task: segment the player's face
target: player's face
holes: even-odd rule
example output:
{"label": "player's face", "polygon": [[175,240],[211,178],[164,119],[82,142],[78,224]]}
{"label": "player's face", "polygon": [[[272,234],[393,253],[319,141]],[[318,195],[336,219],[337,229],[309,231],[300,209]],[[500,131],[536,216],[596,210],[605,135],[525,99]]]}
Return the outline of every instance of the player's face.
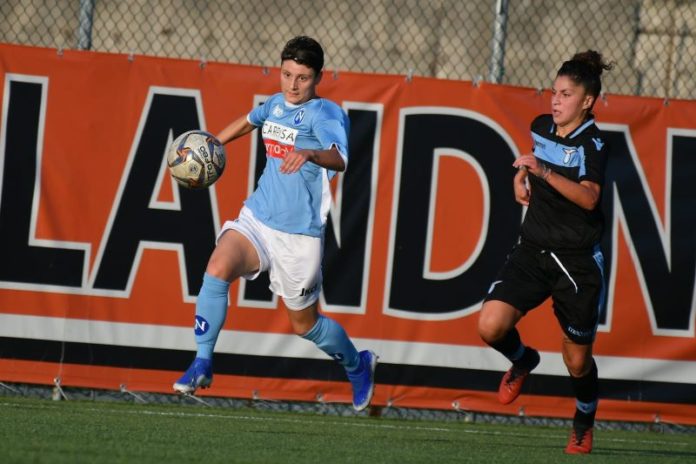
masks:
{"label": "player's face", "polygon": [[558,76],[555,80],[551,90],[552,94],[551,105],[553,120],[559,129],[563,128],[567,129],[566,134],[571,131],[581,124],[584,119],[586,113],[591,107],[593,100],[593,96],[587,95],[583,86],[575,83],[572,79],[567,76]]}
{"label": "player's face", "polygon": [[293,60],[284,60],[281,65],[281,90],[284,95],[286,101],[293,104],[301,104],[310,100],[316,96],[316,87],[321,77],[321,73],[317,75],[314,69],[298,63]]}

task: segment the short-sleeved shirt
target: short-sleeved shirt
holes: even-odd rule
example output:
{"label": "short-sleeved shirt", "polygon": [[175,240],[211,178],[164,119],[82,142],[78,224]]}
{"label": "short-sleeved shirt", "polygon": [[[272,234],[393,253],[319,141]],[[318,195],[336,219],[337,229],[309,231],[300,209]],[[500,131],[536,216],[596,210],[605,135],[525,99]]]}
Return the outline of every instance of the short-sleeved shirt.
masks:
{"label": "short-sleeved shirt", "polygon": [[349,120],[342,108],[332,101],[322,98],[315,98],[299,105],[287,103],[281,92],[272,96],[261,105],[253,109],[246,118],[251,124],[261,128],[263,140],[266,148],[266,163],[256,189],[244,203],[259,221],[274,229],[289,233],[321,237],[323,232],[331,201],[329,182],[335,173],[311,162],[307,162],[294,174],[280,173],[279,168],[286,153],[302,149],[328,149],[335,146],[347,165]]}
{"label": "short-sleeved shirt", "polygon": [[[590,254],[600,240],[604,224],[599,202],[591,212],[579,206],[567,199],[545,181],[537,176],[529,175],[529,180],[531,189],[530,202],[522,225],[521,240],[542,249],[560,252],[571,252],[586,251]],[[531,133],[534,145],[533,149],[534,155],[556,173],[578,183],[584,180],[591,181],[603,187],[608,148],[594,119],[589,119],[565,137],[556,136],[556,127],[550,114],[544,114],[536,118],[531,125]]]}

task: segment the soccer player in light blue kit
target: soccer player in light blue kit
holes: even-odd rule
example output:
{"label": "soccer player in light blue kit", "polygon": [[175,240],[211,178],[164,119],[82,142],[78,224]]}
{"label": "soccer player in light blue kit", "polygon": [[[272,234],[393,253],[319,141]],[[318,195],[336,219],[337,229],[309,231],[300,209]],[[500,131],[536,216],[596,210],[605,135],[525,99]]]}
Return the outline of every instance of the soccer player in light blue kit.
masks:
{"label": "soccer player in light blue kit", "polygon": [[329,182],[335,173],[346,169],[348,158],[347,136],[349,123],[346,113],[333,102],[317,96],[316,87],[321,80],[324,57],[322,47],[314,39],[299,35],[288,42],[281,53],[281,92],[272,96],[262,105],[231,123],[218,134],[218,139],[225,144],[260,127],[266,148],[266,164],[256,189],[245,202],[237,219],[224,224],[208,263],[197,302],[195,319],[196,359],[173,387],[177,392],[186,393],[210,386],[213,377],[212,360],[214,346],[226,316],[230,283],[240,277],[255,279],[261,271],[269,271],[271,291],[283,298],[294,332],[317,345],[320,349],[344,366],[352,386],[354,408],[360,412],[370,404],[374,388],[374,374],[378,357],[370,350],[358,352],[340,324],[318,312],[318,298],[322,281],[321,267],[324,231],[331,200]]}

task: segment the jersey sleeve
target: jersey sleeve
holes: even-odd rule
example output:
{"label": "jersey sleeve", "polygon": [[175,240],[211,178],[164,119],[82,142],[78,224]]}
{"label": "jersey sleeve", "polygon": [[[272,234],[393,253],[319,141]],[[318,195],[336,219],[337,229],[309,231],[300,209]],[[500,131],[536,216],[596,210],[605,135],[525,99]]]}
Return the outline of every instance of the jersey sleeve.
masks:
{"label": "jersey sleeve", "polygon": [[262,104],[252,109],[247,116],[247,119],[249,123],[257,127],[262,126],[268,117],[270,109],[273,105],[272,102],[276,96],[273,96],[268,99]]}
{"label": "jersey sleeve", "polygon": [[600,133],[590,138],[590,141],[585,144],[585,149],[584,172],[580,173],[578,181],[586,180],[596,183],[601,186],[604,184],[604,177],[608,154],[609,150],[606,142],[602,137]]}
{"label": "jersey sleeve", "polygon": [[349,120],[346,114],[338,105],[332,104],[328,104],[323,106],[322,110],[314,122],[313,130],[323,149],[329,149],[335,146],[347,166],[349,153],[348,145]]}
{"label": "jersey sleeve", "polygon": [[535,142],[534,141],[534,133],[542,135],[546,132],[549,132],[553,125],[552,117],[548,114],[542,114],[535,117],[532,121],[530,125],[530,129],[531,143],[530,151],[534,153]]}

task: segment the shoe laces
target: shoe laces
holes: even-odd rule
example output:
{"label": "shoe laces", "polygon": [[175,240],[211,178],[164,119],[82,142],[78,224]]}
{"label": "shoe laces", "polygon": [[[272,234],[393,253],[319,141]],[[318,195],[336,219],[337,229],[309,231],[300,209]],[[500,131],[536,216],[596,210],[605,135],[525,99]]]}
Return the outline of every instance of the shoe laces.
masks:
{"label": "shoe laces", "polygon": [[527,372],[525,369],[513,366],[510,371],[510,374],[507,379],[506,384],[512,384],[520,377],[524,376]]}
{"label": "shoe laces", "polygon": [[572,442],[579,446],[582,445],[582,444],[586,437],[589,430],[590,429],[573,429],[572,436]]}

